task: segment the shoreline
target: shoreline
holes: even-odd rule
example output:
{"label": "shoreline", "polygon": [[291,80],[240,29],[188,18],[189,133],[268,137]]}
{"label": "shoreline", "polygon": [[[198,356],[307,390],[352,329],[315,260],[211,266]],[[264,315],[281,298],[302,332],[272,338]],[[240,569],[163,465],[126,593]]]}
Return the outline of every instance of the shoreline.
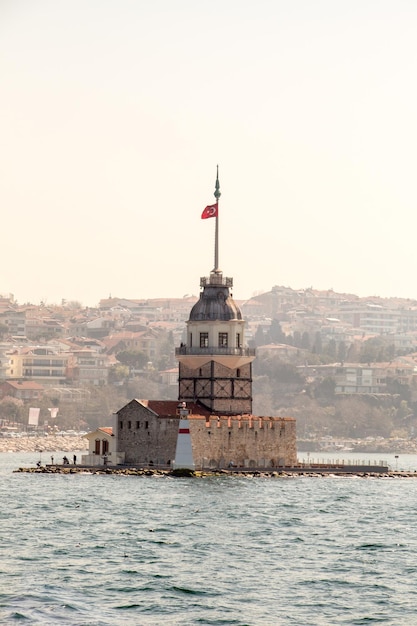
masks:
{"label": "shoreline", "polygon": [[162,478],[172,479],[177,478],[190,478],[227,477],[260,478],[287,478],[306,477],[323,478],[336,477],[345,478],[349,477],[372,478],[417,478],[417,471],[391,470],[383,466],[378,469],[374,467],[346,466],[342,468],[337,466],[327,466],[311,468],[303,467],[290,467],[277,470],[222,469],[216,470],[169,470],[152,468],[115,466],[111,467],[100,466],[64,465],[47,465],[38,467],[21,467],[13,471],[13,473],[46,474],[68,474],[111,475]]}
{"label": "shoreline", "polygon": [[59,452],[88,451],[88,441],[83,436],[77,435],[50,435],[46,436],[0,437],[0,453],[40,452],[50,453]]}

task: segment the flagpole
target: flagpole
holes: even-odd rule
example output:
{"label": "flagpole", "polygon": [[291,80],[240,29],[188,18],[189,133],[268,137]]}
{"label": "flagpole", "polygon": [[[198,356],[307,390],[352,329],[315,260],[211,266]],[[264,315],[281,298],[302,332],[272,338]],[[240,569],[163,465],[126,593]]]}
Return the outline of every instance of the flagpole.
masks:
{"label": "flagpole", "polygon": [[217,172],[214,195],[216,199],[217,207],[216,219],[215,228],[215,249],[214,268],[214,272],[219,272],[219,225],[218,221],[219,211],[219,200],[221,195],[220,188],[218,171],[219,167],[217,164]]}

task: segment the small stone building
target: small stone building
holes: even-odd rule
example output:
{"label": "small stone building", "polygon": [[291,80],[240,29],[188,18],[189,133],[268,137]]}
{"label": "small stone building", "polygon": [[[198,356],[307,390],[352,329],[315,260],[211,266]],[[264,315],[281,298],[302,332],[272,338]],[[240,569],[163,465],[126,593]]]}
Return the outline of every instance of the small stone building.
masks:
{"label": "small stone building", "polygon": [[[188,403],[187,408],[190,412],[188,416],[194,461],[196,468],[227,468],[231,466],[246,468],[268,468],[292,465],[296,463],[296,446],[295,419],[287,417],[261,417],[250,415],[225,415],[211,412],[198,403]],[[125,454],[125,464],[170,466],[174,460],[179,426],[178,401],[155,401],[134,399],[117,412],[118,450]]]}

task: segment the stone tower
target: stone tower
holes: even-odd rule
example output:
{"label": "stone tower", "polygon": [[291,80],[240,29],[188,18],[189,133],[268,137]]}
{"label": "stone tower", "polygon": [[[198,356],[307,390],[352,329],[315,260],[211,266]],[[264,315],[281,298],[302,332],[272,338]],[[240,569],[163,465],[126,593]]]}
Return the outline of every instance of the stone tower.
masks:
{"label": "stone tower", "polygon": [[245,324],[240,310],[234,301],[230,291],[233,285],[233,278],[225,277],[218,268],[218,203],[220,195],[219,183],[217,174],[215,193],[216,204],[205,208],[202,217],[216,217],[215,252],[215,267],[208,277],[200,278],[201,291],[199,300],[192,308],[187,325],[187,342],[176,349],[176,356],[179,362],[179,400],[187,402],[199,402],[209,410],[226,414],[252,414],[252,362],[255,357],[255,350],[248,348],[245,342]]}

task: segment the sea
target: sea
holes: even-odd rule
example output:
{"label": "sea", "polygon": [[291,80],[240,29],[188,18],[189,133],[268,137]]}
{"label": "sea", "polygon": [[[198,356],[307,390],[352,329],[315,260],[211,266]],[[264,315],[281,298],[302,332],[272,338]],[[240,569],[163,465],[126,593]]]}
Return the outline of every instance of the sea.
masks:
{"label": "sea", "polygon": [[[317,626],[385,624],[411,626],[417,625],[417,478],[310,476],[266,477],[227,476],[200,478],[186,478],[77,474],[34,474],[13,472],[20,467],[35,467],[39,455],[32,453],[1,453],[0,458],[0,623],[9,625],[134,626],[211,626],[308,625]],[[387,461],[392,469],[417,471],[417,455],[358,455],[342,452],[330,455],[309,454],[309,460],[360,459],[373,462]]]}

